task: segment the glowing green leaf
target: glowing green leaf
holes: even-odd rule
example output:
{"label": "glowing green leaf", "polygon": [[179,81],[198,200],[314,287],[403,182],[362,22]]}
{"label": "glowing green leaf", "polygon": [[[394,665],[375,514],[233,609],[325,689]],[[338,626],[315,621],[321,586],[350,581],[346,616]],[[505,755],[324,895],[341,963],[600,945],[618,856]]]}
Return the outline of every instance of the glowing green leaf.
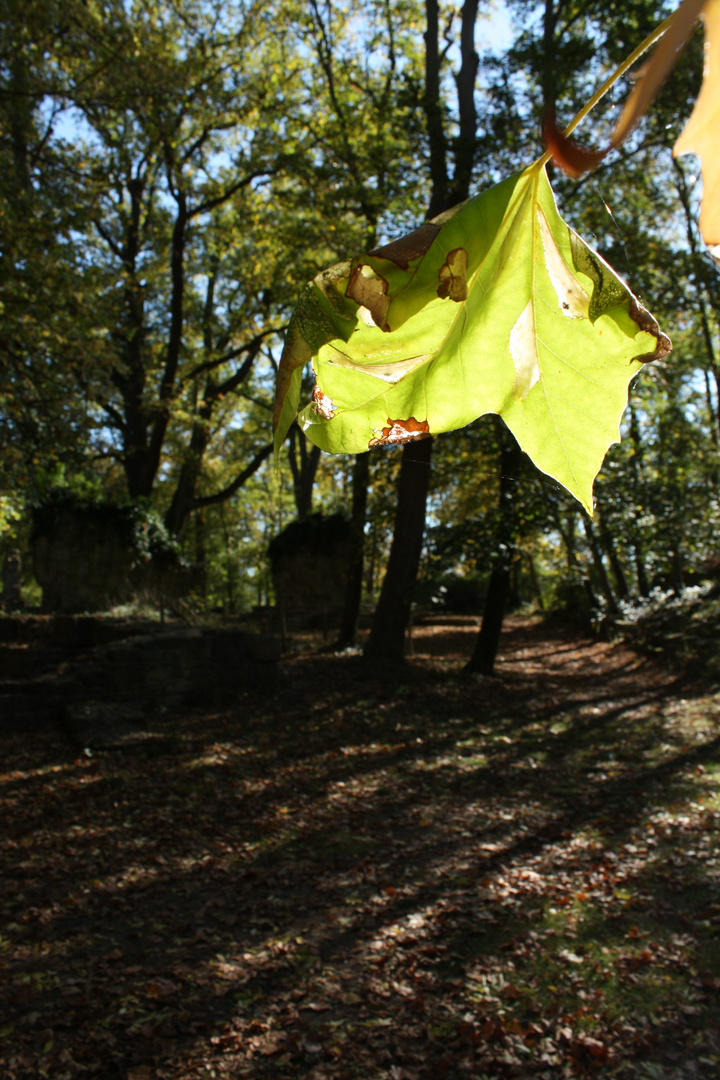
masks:
{"label": "glowing green leaf", "polygon": [[370,446],[401,442],[463,426],[486,412],[499,413],[533,461],[591,509],[593,481],[609,446],[620,439],[618,430],[630,380],[642,363],[669,352],[670,342],[616,273],[561,220],[542,163],[538,163],[393,243],[322,273],[305,289],[292,320],[280,367],[276,405],[276,444],[279,448],[297,411],[302,368],[311,358],[316,378],[312,401],[297,418],[309,439],[329,452],[360,452]]}

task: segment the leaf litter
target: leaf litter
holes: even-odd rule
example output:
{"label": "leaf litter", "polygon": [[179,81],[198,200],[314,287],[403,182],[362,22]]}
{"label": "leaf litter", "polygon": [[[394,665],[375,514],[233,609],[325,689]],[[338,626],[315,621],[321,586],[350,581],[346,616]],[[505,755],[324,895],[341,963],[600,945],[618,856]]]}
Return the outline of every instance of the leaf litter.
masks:
{"label": "leaf litter", "polygon": [[369,667],[358,657],[306,651],[284,661],[286,681],[274,693],[242,695],[234,709],[164,714],[160,721],[174,736],[164,757],[116,751],[78,759],[54,729],[3,738],[0,927],[0,1067],[5,1080],[100,1078],[104,1080],[188,1080],[206,1076],[410,1080],[524,1077],[716,1077],[719,1071],[720,919],[720,694],[660,670],[622,645],[594,641],[529,620],[514,619],[506,632],[496,678],[463,677],[460,665],[472,649],[475,626],[416,627],[413,658],[395,675]]}

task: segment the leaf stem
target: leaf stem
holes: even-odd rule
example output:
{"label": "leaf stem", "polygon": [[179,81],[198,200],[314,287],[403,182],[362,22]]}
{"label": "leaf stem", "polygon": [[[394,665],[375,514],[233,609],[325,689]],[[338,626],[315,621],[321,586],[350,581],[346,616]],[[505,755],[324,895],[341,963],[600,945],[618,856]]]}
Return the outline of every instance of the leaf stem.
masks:
{"label": "leaf stem", "polygon": [[[635,48],[632,52],[604,82],[583,107],[579,111],[564,130],[563,135],[567,138],[613,86],[637,60],[663,36],[669,28],[677,12],[673,12],[670,16],[657,26],[643,42]],[[538,165],[544,165],[551,157],[551,153],[545,152],[539,160]]]}

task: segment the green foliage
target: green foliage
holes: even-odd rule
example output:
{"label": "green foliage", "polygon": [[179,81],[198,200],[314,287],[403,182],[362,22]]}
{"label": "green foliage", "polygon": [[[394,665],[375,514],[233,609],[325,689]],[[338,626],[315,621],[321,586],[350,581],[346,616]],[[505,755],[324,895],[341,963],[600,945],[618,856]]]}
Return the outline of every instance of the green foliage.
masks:
{"label": "green foliage", "polygon": [[613,622],[613,627],[635,646],[663,663],[714,681],[720,681],[720,658],[717,645],[720,632],[720,586],[718,582],[720,568],[716,563],[712,570],[716,580],[676,591],[659,587],[655,588],[648,597],[622,603],[619,618]]}
{"label": "green foliage", "polygon": [[[380,251],[419,224],[429,196],[428,135],[424,115],[424,8],[411,0],[344,0],[334,5],[141,0],[73,6],[37,0],[6,0],[0,7],[0,479],[5,547],[18,546],[28,569],[25,507],[61,484],[90,501],[147,501],[181,539],[186,557],[207,563],[207,603],[236,611],[267,598],[266,541],[286,525],[294,512],[288,479],[261,466],[240,489],[232,485],[270,439],[270,399],[280,341],[295,301],[296,285],[353,252],[374,251],[361,261],[384,274]],[[673,338],[673,359],[644,366],[631,385],[632,412],[622,422],[623,445],[610,449],[595,485],[596,531],[613,589],[612,552],[632,594],[673,573],[688,576],[715,550],[718,524],[718,272],[704,257],[696,226],[699,182],[688,158],[672,165],[669,154],[701,81],[702,35],[696,36],[654,108],[610,163],[579,183],[552,177],[563,217],[629,280]],[[572,3],[514,4],[510,48],[480,57],[472,191],[482,193],[471,206],[491,206],[499,183],[537,156],[539,119],[549,86],[559,116],[569,116],[663,15],[647,0],[614,7]],[[467,575],[489,567],[495,546],[498,486],[494,424],[481,420],[435,441],[426,575]],[[512,483],[525,596],[531,555],[549,602],[554,580],[589,578],[598,597],[601,584],[581,522],[554,486],[525,464]],[[372,453],[365,574],[371,595],[382,579],[393,519],[398,452]],[[348,513],[350,464],[339,457],[321,456],[312,509]],[[406,417],[371,401],[373,439],[394,419],[422,418],[426,381],[422,365],[382,393],[413,398]],[[517,373],[505,340],[497,384],[520,431],[541,384],[531,387],[524,402],[512,397]],[[441,95],[447,157],[456,147],[455,51],[441,57]],[[461,212],[443,225],[425,280],[436,289]],[[486,338],[473,349],[469,370],[480,397],[489,395]],[[624,90],[619,85],[595,119],[597,141],[607,137]],[[323,362],[319,378],[378,384],[377,377]],[[358,325],[350,339],[388,343],[405,331]],[[486,405],[457,394],[446,411],[472,417]],[[453,300],[435,296],[433,312],[464,312],[478,302]],[[305,418],[329,440],[341,417],[326,422],[311,408]],[[532,212],[513,227],[539,250]],[[449,38],[458,37],[459,15],[441,4]],[[554,316],[570,341],[584,320]],[[540,200],[554,237],[556,224],[548,191]],[[455,360],[444,355],[424,366],[452,372]],[[588,296],[596,288],[569,256]],[[505,317],[507,339],[524,307]],[[604,440],[617,438],[617,422],[607,422]],[[566,254],[568,233],[562,224],[558,244]],[[536,271],[549,287],[544,256]],[[636,366],[621,362],[625,383]],[[392,265],[394,282],[410,276]]]}
{"label": "green foliage", "polygon": [[0,498],[0,541],[13,534],[14,526],[22,517],[22,507],[18,499],[3,494]]}
{"label": "green foliage", "polygon": [[139,503],[120,505],[106,501],[100,501],[77,494],[67,488],[59,488],[50,491],[43,500],[32,507],[33,535],[51,537],[56,533],[58,524],[63,515],[69,512],[76,518],[85,519],[90,523],[97,521],[111,527],[139,557],[142,561],[157,560],[176,561],[180,554],[179,544],[169,533],[158,513],[150,505]]}

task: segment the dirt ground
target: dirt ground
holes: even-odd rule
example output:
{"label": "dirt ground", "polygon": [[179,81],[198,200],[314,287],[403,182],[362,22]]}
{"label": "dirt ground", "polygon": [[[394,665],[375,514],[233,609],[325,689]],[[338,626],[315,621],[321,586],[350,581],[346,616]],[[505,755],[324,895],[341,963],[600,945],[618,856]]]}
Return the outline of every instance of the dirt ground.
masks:
{"label": "dirt ground", "polygon": [[281,662],[278,682],[222,708],[169,711],[152,717],[153,736],[129,748],[88,756],[52,726],[0,740],[0,1076],[5,1080],[193,1080],[210,1077],[334,1080],[490,1080],[508,1077],[635,1077],[662,1080],[720,1076],[720,694],[659,669],[621,645],[589,640],[569,630],[517,618],[509,621],[493,679],[462,674],[476,631],[471,627],[416,627],[413,656],[401,671],[382,671],[356,656],[304,651]]}

